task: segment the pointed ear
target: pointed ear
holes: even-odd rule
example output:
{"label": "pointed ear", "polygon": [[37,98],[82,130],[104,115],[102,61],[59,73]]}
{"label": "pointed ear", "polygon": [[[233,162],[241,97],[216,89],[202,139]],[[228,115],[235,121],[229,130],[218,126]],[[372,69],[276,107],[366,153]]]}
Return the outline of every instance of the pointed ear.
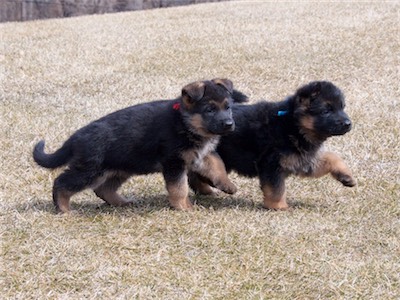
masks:
{"label": "pointed ear", "polygon": [[200,81],[199,81],[186,85],[182,90],[182,101],[184,105],[185,105],[187,109],[190,109],[196,101],[200,100],[204,95],[205,90],[205,86],[204,82]]}
{"label": "pointed ear", "polygon": [[311,90],[311,100],[313,100],[317,97],[318,97],[321,91],[321,82],[314,82],[310,85],[312,85]]}
{"label": "pointed ear", "polygon": [[210,80],[215,84],[223,86],[228,92],[232,94],[233,92],[233,85],[232,81],[231,81],[227,79],[215,78],[217,79]]}
{"label": "pointed ear", "polygon": [[240,103],[249,102],[249,100],[247,96],[241,92],[235,89],[234,89],[232,93],[232,98],[234,103]]}
{"label": "pointed ear", "polygon": [[317,81],[316,82],[312,82],[304,86],[297,90],[297,98],[299,103],[303,105],[307,106],[314,100],[318,97],[321,91],[321,82]]}
{"label": "pointed ear", "polygon": [[320,94],[321,90],[321,82],[319,81],[315,81],[313,82],[312,82],[303,86],[297,90],[297,95],[301,98],[314,98]]}
{"label": "pointed ear", "polygon": [[301,106],[306,107],[310,106],[310,98],[300,97],[302,96],[297,95],[296,100],[296,101],[300,107]]}

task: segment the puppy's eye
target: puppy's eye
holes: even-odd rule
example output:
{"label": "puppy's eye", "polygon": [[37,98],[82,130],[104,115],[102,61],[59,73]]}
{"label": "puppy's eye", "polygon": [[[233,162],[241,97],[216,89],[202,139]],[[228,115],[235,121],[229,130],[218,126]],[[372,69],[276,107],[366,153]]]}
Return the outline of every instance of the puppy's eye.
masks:
{"label": "puppy's eye", "polygon": [[208,113],[212,113],[216,111],[216,107],[214,106],[209,106],[206,108],[206,112]]}
{"label": "puppy's eye", "polygon": [[225,109],[227,110],[231,109],[231,106],[228,104],[226,104]]}
{"label": "puppy's eye", "polygon": [[330,114],[328,113],[332,112],[328,109],[325,110],[321,113],[324,115]]}
{"label": "puppy's eye", "polygon": [[325,108],[322,112],[322,114],[326,115],[327,114],[331,113],[333,111],[333,107],[329,105],[330,106],[325,107]]}

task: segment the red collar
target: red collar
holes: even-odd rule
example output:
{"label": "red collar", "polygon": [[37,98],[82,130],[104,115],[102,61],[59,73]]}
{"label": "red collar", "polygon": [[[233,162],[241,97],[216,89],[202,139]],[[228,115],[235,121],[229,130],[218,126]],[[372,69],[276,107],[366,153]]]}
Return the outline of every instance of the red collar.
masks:
{"label": "red collar", "polygon": [[177,111],[180,110],[180,103],[178,102],[173,104],[173,109]]}

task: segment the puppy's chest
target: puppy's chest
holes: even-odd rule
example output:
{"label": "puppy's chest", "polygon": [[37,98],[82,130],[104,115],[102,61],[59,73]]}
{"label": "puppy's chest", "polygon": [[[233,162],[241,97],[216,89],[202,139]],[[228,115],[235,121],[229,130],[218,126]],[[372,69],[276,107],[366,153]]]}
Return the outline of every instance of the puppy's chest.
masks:
{"label": "puppy's chest", "polygon": [[317,166],[318,162],[318,153],[312,152],[314,153],[294,153],[290,154],[282,155],[280,159],[280,164],[283,169],[288,172],[292,174],[299,175],[310,175]]}
{"label": "puppy's chest", "polygon": [[187,150],[182,153],[182,157],[184,160],[186,165],[189,169],[194,170],[202,168],[204,161],[205,156],[216,149],[217,146],[219,141],[219,138],[215,138],[207,141],[200,145],[189,150]]}

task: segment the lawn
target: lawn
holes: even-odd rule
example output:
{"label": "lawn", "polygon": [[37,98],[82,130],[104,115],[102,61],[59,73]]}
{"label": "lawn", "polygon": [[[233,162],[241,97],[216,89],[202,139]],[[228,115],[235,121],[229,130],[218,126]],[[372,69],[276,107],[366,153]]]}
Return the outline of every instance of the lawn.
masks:
{"label": "lawn", "polygon": [[[349,299],[398,299],[400,292],[400,110],[399,60],[400,46],[399,3],[339,3],[234,1],[133,12],[21,23],[0,23],[0,200],[1,264],[0,291],[4,299]],[[76,213],[68,215],[55,215],[51,197],[52,182],[61,170],[49,171],[36,166],[31,156],[34,143],[45,138],[48,151],[56,150],[68,136],[85,124],[115,110],[150,100],[175,98],[189,81],[227,77],[254,102],[261,99],[280,100],[311,80],[330,80],[342,89],[346,97],[346,109],[354,124],[353,130],[346,135],[329,139],[326,148],[340,154],[353,171],[358,186],[348,189],[328,176],[318,179],[290,178],[287,183],[289,211],[269,211],[262,208],[262,194],[257,180],[242,177],[232,173],[230,177],[240,190],[232,196],[221,193],[214,197],[191,195],[196,208],[190,212],[173,211],[169,208],[162,176],[158,174],[131,178],[121,189],[122,194],[135,201],[131,207],[115,208],[107,206],[89,190],[72,197],[72,208]]]}

